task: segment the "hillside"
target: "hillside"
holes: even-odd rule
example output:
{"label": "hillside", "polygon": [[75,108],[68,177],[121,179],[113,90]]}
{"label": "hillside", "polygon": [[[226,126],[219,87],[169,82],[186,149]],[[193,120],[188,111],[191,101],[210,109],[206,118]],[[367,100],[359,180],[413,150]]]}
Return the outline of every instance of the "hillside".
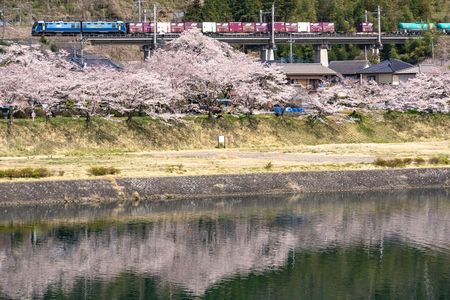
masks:
{"label": "hillside", "polygon": [[[6,19],[11,22],[15,22],[30,23],[32,18],[39,19],[53,19],[57,20],[61,19],[68,20],[90,19],[95,20],[99,19],[104,20],[113,20],[117,19],[130,20],[137,19],[137,6],[135,0],[99,0],[95,1],[87,0],[35,0],[31,1],[23,0],[3,0],[2,6],[4,7]],[[185,1],[164,1],[158,1],[158,6],[160,10],[160,18],[165,19],[173,17],[170,13],[177,10],[186,8]],[[143,4],[143,9],[148,8],[149,14],[151,10],[151,4]],[[147,0],[142,2],[148,3]]]}
{"label": "hillside", "polygon": [[[378,4],[380,3],[383,13],[382,27],[389,31],[396,30],[398,21],[450,21],[450,0],[424,0],[420,1],[412,0],[382,0],[378,1],[352,0],[333,0],[329,1],[317,0],[276,0],[277,19],[281,21],[300,20],[314,21],[318,20],[335,22],[339,31],[350,31],[355,29],[356,24],[364,20],[364,10],[375,11]],[[87,0],[2,0],[7,20],[14,21],[31,22],[31,16],[37,19],[120,19],[128,20],[137,19],[137,0],[99,0],[95,1]],[[265,11],[269,10],[272,3],[272,0],[183,0],[179,1],[169,0],[158,1],[159,18],[163,20],[173,19],[175,12],[186,12],[186,19],[194,21],[208,20],[215,21],[258,21],[260,9]],[[142,1],[142,7],[151,11],[152,1]],[[369,19],[374,20],[375,16],[370,15]]]}

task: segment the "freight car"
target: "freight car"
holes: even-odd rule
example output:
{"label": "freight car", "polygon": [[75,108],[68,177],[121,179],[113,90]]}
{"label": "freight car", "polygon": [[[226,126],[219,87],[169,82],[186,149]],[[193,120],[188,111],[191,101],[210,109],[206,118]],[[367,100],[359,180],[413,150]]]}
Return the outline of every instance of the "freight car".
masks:
{"label": "freight car", "polygon": [[450,23],[438,23],[437,26],[438,30],[440,30],[444,32],[445,33],[446,33],[450,32]]}
{"label": "freight car", "polygon": [[400,31],[407,32],[413,32],[430,30],[435,28],[435,24],[431,23],[403,23],[403,22],[399,24],[399,27]]}
{"label": "freight car", "polygon": [[[34,23],[32,30],[33,35],[77,34],[81,33],[106,34],[149,34],[155,31],[155,25],[151,22],[124,22],[120,21],[110,22],[93,21],[71,22],[54,22],[40,21]],[[200,30],[205,33],[238,34],[267,33],[272,30],[272,23],[240,22],[158,22],[156,25],[156,30],[159,34],[176,33],[180,33],[195,28]],[[333,33],[336,31],[334,22],[273,22],[274,33],[297,33],[326,34]],[[406,30],[422,30],[429,27],[433,24],[401,23],[400,27]],[[361,23],[358,27],[358,32],[365,33],[371,33],[374,29],[373,23]],[[443,24],[448,29],[448,25]]]}
{"label": "freight car", "polygon": [[[203,33],[266,33],[270,31],[272,24],[268,23],[240,22],[205,22],[199,23],[189,22],[181,23],[157,22],[157,32],[162,34],[167,33],[180,33],[195,28],[201,29]],[[277,33],[331,33],[335,32],[335,27],[334,23],[324,22],[315,23],[303,22],[274,22],[274,31]],[[140,22],[138,23],[127,23],[127,27],[128,33],[154,33],[154,24],[147,22]],[[371,28],[373,29],[373,23]]]}

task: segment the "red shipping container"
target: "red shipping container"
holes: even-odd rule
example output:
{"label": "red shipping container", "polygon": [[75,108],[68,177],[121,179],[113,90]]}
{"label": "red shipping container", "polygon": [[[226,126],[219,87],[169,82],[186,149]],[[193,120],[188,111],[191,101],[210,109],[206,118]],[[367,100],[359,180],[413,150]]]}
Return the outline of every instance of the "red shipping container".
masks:
{"label": "red shipping container", "polygon": [[128,23],[128,32],[131,33],[143,33],[144,31],[143,23]]}
{"label": "red shipping container", "polygon": [[330,33],[335,32],[335,24],[333,23],[326,22],[322,22],[322,32],[326,33]]}
{"label": "red shipping container", "polygon": [[311,23],[310,26],[310,32],[315,33],[321,33],[323,30],[322,23]]}
{"label": "red shipping container", "polygon": [[187,31],[191,29],[201,29],[202,25],[201,23],[197,22],[185,22],[184,25],[185,30]]}
{"label": "red shipping container", "polygon": [[373,23],[361,23],[360,25],[359,23],[358,30],[360,32],[372,32],[374,31],[374,27]]}
{"label": "red shipping container", "polygon": [[143,23],[143,31],[146,33],[153,33],[154,31],[154,23],[146,22],[147,23]]}
{"label": "red shipping container", "polygon": [[255,23],[255,32],[268,32],[268,24],[266,23]]}
{"label": "red shipping container", "polygon": [[230,32],[236,33],[243,32],[243,26],[242,22],[230,22],[229,24]]}
{"label": "red shipping container", "polygon": [[175,22],[171,23],[171,32],[174,33],[180,33],[184,31],[185,27],[184,28],[184,23],[173,23]]}
{"label": "red shipping container", "polygon": [[286,27],[284,22],[274,22],[274,31],[277,32],[286,32]]}
{"label": "red shipping container", "polygon": [[298,22],[292,23],[290,23],[286,22],[285,24],[286,28],[286,32],[298,32]]}
{"label": "red shipping container", "polygon": [[216,31],[219,33],[226,33],[230,32],[229,23],[216,23]]}
{"label": "red shipping container", "polygon": [[242,24],[243,28],[243,32],[250,33],[254,33],[255,31],[255,25],[256,27],[255,23],[245,22]]}

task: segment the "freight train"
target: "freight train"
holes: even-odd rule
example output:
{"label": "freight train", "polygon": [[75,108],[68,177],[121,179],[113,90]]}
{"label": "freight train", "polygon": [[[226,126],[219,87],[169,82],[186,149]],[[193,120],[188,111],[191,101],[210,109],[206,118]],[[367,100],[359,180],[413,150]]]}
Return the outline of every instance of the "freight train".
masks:
{"label": "freight train", "polygon": [[[32,35],[36,36],[43,35],[70,35],[82,33],[105,34],[144,34],[153,33],[155,29],[154,23],[148,22],[130,22],[116,21],[112,22],[92,21],[71,22],[57,21],[36,21],[32,28]],[[223,34],[238,33],[250,34],[261,33],[266,33],[272,30],[272,23],[240,22],[158,22],[156,25],[156,30],[158,34],[175,33],[179,33],[196,28],[205,33],[219,33]],[[335,32],[335,24],[330,22],[274,22],[273,27],[275,33],[311,33],[318,34]],[[417,23],[399,23],[400,30],[406,32],[416,32],[438,28],[437,29],[445,33],[450,31],[450,23],[429,24]],[[373,23],[361,23],[357,28],[358,32],[363,33],[371,33],[375,30]]]}

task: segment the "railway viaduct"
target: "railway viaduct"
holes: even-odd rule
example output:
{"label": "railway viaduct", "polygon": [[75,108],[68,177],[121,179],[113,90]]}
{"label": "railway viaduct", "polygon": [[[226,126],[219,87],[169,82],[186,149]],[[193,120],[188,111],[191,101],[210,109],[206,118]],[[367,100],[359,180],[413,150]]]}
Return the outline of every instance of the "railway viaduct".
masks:
{"label": "railway viaduct", "polygon": [[[273,59],[273,45],[283,44],[314,45],[316,49],[316,61],[328,66],[328,50],[330,45],[341,44],[339,45],[348,44],[364,45],[366,49],[370,49],[377,53],[383,44],[404,44],[407,40],[412,39],[420,38],[420,35],[404,33],[384,33],[380,35],[371,33],[366,34],[362,33],[348,33],[342,34],[338,33],[324,34],[276,33],[273,37],[269,34],[265,33],[255,34],[219,34],[215,33],[207,35],[217,40],[231,44],[254,46],[259,46],[261,50],[261,60],[268,60]],[[144,59],[149,56],[156,45],[162,45],[180,36],[174,32],[165,34],[138,34],[118,35],[84,34],[79,40],[82,44],[88,42],[94,45],[103,45],[107,44],[112,45],[141,45],[144,53]]]}

